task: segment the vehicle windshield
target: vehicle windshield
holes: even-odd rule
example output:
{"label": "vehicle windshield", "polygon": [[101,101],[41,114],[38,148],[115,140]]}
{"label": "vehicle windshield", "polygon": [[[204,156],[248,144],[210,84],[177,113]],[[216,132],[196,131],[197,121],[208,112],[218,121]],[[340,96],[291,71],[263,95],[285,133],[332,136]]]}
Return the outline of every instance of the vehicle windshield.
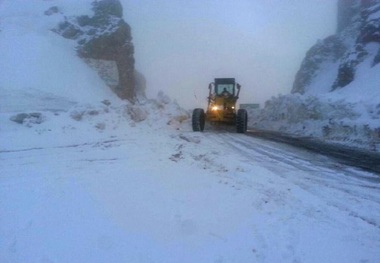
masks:
{"label": "vehicle windshield", "polygon": [[234,84],[218,84],[215,89],[216,94],[219,95],[234,95]]}

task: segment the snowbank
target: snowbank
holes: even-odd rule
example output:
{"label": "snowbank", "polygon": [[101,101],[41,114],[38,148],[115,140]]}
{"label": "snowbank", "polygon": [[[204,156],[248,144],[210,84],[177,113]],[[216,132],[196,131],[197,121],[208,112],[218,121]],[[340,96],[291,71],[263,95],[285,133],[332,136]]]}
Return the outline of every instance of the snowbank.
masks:
{"label": "snowbank", "polygon": [[[79,104],[69,105],[66,100],[59,101],[55,96],[55,103],[60,106],[65,105],[66,109],[62,106],[58,111],[56,106],[53,110],[32,107],[27,111],[24,106],[22,112],[18,106],[12,111],[8,110],[4,112],[0,112],[0,131],[2,134],[1,150],[6,151],[10,149],[39,147],[47,143],[51,146],[57,146],[82,143],[89,140],[94,141],[104,137],[105,133],[109,137],[122,135],[128,133],[132,127],[140,126],[140,124],[153,132],[169,126],[174,129],[182,129],[184,123],[189,121],[189,113],[183,109],[175,102],[163,100],[163,93],[160,93],[156,99],[142,101],[139,103],[133,104],[126,102],[120,102],[113,104],[109,100],[105,100],[88,104]],[[8,98],[9,103],[8,106],[16,103]],[[16,101],[18,97],[14,97]]]}
{"label": "snowbank", "polygon": [[346,145],[365,149],[373,151],[380,151],[380,104],[369,104],[350,102],[344,99],[336,100],[330,98],[313,96],[294,95],[281,95],[266,102],[264,109],[258,112],[254,111],[250,112],[250,119],[249,126],[253,128],[264,130],[276,131],[289,134],[295,136],[300,136],[313,137],[334,143],[341,143]]}

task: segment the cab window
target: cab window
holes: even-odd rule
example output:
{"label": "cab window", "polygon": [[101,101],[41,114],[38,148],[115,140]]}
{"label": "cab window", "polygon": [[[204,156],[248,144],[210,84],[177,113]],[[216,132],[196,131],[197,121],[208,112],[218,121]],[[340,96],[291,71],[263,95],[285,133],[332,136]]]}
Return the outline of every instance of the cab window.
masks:
{"label": "cab window", "polygon": [[218,84],[215,89],[216,94],[218,95],[222,95],[226,92],[227,92],[231,95],[234,95],[234,85],[232,84]]}

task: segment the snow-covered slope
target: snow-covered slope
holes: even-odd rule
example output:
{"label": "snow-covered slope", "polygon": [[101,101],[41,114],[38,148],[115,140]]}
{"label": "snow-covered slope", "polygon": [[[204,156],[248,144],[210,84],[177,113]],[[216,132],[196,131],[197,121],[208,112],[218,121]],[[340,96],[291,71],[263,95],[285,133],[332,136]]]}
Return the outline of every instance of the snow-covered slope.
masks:
{"label": "snow-covered slope", "polygon": [[[116,102],[116,97],[104,83],[95,71],[88,67],[85,62],[76,55],[75,42],[65,39],[50,30],[63,20],[63,15],[48,16],[43,13],[54,4],[59,4],[63,10],[68,13],[65,15],[86,14],[91,12],[90,1],[46,1],[27,1],[13,0],[0,2],[0,48],[1,52],[0,69],[1,74],[0,81],[0,103],[1,111],[54,109],[59,110],[64,109],[73,104],[100,101],[106,99]],[[17,100],[10,100],[8,96],[17,97]]]}
{"label": "snow-covered slope", "polygon": [[292,94],[276,97],[268,101],[260,114],[254,114],[251,119],[251,125],[257,128],[284,132],[296,135],[317,137],[328,141],[348,144],[370,150],[380,151],[380,89],[378,84],[380,80],[380,54],[380,1],[361,1],[355,0],[349,1],[343,0],[338,2],[340,18],[337,34],[317,42],[308,52],[295,78]]}

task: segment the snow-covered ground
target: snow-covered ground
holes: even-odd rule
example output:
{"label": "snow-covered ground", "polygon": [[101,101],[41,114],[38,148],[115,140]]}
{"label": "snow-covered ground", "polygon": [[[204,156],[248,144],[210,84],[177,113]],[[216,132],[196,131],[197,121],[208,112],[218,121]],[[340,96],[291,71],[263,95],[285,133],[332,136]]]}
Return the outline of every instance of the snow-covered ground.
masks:
{"label": "snow-covered ground", "polygon": [[[38,6],[27,1],[0,1],[0,48],[2,55],[0,62],[0,204],[0,262],[12,263],[23,262],[224,262],[380,262],[380,195],[379,176],[339,164],[328,158],[286,146],[236,134],[207,131],[203,133],[192,133],[188,114],[161,92],[155,99],[131,105],[118,99],[91,68],[76,57],[72,43],[48,30],[55,22],[41,14],[53,1],[40,1]],[[63,11],[65,1],[54,1],[62,5]]]}
{"label": "snow-covered ground", "polygon": [[[66,112],[53,113],[43,110],[44,122],[19,124],[8,120],[13,113],[1,113],[0,190],[0,262],[377,262],[380,258],[380,190],[378,176],[338,164],[327,158],[279,144],[271,143],[242,135],[216,132],[192,133],[188,121],[179,122],[185,118],[176,105],[162,98],[134,108],[147,113],[145,121],[133,122],[126,106],[77,106]],[[78,111],[82,117],[78,119]]]}

